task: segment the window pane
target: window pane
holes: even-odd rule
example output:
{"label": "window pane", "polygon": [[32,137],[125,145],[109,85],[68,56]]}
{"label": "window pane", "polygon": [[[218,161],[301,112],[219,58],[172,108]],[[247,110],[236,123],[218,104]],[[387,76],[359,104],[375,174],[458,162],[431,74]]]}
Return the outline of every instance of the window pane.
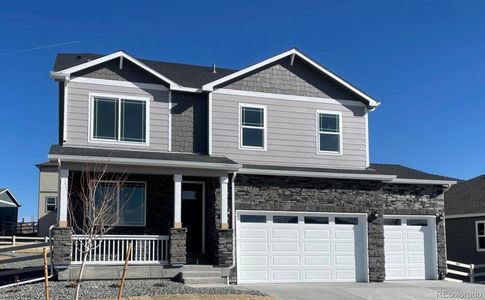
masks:
{"label": "window pane", "polygon": [[241,215],[240,218],[240,222],[245,223],[266,223],[266,216],[262,215]]}
{"label": "window pane", "polygon": [[118,211],[117,202],[118,197],[117,192],[117,185],[114,183],[99,183],[95,191],[95,207],[93,208],[92,217],[98,219],[97,224],[100,225],[107,224],[105,225],[113,224],[117,222]]}
{"label": "window pane", "polygon": [[427,226],[428,224],[427,220],[425,219],[408,219],[407,221],[407,225],[410,226]]}
{"label": "window pane", "polygon": [[485,224],[483,223],[477,223],[478,235],[485,235]]}
{"label": "window pane", "polygon": [[384,225],[401,225],[401,219],[384,219]]}
{"label": "window pane", "polygon": [[118,137],[118,99],[96,98],[95,97],[94,102],[93,138],[100,139],[112,139],[116,140]]}
{"label": "window pane", "polygon": [[485,249],[485,237],[479,237],[478,241],[479,243],[479,249]]}
{"label": "window pane", "polygon": [[298,217],[296,216],[274,216],[273,219],[273,223],[298,223]]}
{"label": "window pane", "polygon": [[333,132],[339,132],[339,115],[325,114],[320,114],[320,131]]}
{"label": "window pane", "polygon": [[254,126],[263,127],[264,125],[264,109],[260,108],[244,107],[242,107],[242,125],[245,126]]}
{"label": "window pane", "polygon": [[120,203],[120,210],[121,212],[119,225],[144,225],[145,217],[145,188],[144,184],[138,183],[127,183],[121,188]]}
{"label": "window pane", "polygon": [[339,138],[340,140],[340,135],[336,134],[327,134],[321,133],[320,136],[320,151],[328,151],[339,152],[340,150],[340,143]]}
{"label": "window pane", "polygon": [[304,222],[307,224],[328,224],[328,217],[321,217],[309,216],[305,216],[304,218]]}
{"label": "window pane", "polygon": [[197,199],[197,195],[196,191],[182,191],[182,199],[187,200],[195,200]]}
{"label": "window pane", "polygon": [[336,217],[335,220],[335,224],[345,224],[358,225],[358,218],[346,217]]}
{"label": "window pane", "polygon": [[146,105],[145,101],[136,101],[122,99],[121,116],[121,141],[145,142],[146,118]]}
{"label": "window pane", "polygon": [[244,146],[259,147],[264,147],[264,131],[263,129],[243,128],[242,131],[242,136],[243,134],[242,141],[242,145]]}
{"label": "window pane", "polygon": [[54,197],[47,197],[47,201],[45,201],[49,204],[54,204],[55,206],[56,202],[56,198]]}

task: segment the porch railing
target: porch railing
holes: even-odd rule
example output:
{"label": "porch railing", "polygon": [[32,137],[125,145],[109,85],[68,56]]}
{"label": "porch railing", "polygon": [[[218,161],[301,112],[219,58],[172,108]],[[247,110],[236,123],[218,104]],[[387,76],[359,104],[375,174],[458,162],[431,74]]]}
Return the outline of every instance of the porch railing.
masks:
{"label": "porch railing", "polygon": [[[87,256],[86,264],[97,264],[104,265],[108,264],[115,265],[124,263],[126,253],[130,242],[132,245],[132,251],[129,260],[129,264],[168,264],[168,250],[169,236],[147,235],[106,235],[96,239]],[[72,264],[81,264],[83,259],[84,244],[88,242],[87,236],[77,235],[72,236]]]}

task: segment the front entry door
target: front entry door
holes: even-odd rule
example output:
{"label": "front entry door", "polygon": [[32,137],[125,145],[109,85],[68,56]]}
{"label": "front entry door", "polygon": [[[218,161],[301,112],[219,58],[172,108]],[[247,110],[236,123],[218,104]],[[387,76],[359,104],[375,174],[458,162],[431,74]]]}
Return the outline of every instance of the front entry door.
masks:
{"label": "front entry door", "polygon": [[192,256],[204,253],[203,244],[204,227],[203,212],[204,207],[203,194],[203,183],[190,183],[182,182],[182,226],[187,228],[187,240],[186,245],[187,253]]}

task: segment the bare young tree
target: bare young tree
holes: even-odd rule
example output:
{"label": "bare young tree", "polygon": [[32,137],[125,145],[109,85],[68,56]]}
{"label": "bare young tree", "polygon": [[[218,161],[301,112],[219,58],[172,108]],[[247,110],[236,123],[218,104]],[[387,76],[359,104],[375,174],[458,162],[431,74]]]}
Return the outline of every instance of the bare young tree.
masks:
{"label": "bare young tree", "polygon": [[75,300],[79,299],[80,288],[87,259],[90,254],[95,253],[97,248],[100,247],[103,236],[115,227],[124,209],[123,204],[118,201],[119,193],[120,189],[125,185],[127,178],[126,173],[116,174],[107,172],[108,164],[103,165],[84,166],[79,178],[79,189],[72,192],[72,185],[68,192],[69,208],[68,210],[74,237],[81,236],[80,243],[80,256],[82,261],[76,283],[76,287]]}

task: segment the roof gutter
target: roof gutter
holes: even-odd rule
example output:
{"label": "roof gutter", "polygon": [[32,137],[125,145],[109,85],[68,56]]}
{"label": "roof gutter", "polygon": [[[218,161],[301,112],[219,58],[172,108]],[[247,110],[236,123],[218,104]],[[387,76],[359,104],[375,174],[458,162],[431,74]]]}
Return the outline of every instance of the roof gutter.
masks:
{"label": "roof gutter", "polygon": [[447,180],[437,180],[417,179],[397,178],[389,182],[391,183],[404,184],[413,184],[434,185],[443,185],[449,187],[457,183],[457,181]]}
{"label": "roof gutter", "polygon": [[199,169],[211,169],[218,170],[237,171],[243,166],[239,164],[221,163],[197,162],[178,161],[164,160],[148,159],[126,158],[110,157],[88,156],[69,155],[49,154],[48,157],[49,160],[57,160],[61,159],[65,162],[90,163],[98,163],[122,165],[154,166],[163,167],[188,168]]}

